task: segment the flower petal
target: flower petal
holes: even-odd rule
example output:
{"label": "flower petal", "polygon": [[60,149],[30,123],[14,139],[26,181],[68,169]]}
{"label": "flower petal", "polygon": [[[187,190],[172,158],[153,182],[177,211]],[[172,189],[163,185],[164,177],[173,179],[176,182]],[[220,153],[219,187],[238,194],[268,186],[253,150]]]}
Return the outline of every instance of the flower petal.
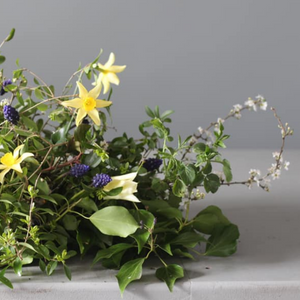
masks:
{"label": "flower petal", "polygon": [[108,79],[107,80],[107,75],[105,74],[103,74],[102,78],[102,82],[104,90],[103,89],[103,94],[105,94],[109,91],[110,87],[110,83]]}
{"label": "flower petal", "polygon": [[119,85],[119,81],[120,83],[118,76],[114,73],[111,72],[107,73],[106,77],[108,81],[116,85]]}
{"label": "flower petal", "polygon": [[82,107],[83,103],[82,99],[78,98],[77,98],[70,100],[61,102],[62,105],[66,107],[73,107],[77,109]]}
{"label": "flower petal", "polygon": [[21,168],[20,163],[16,164],[18,163],[14,164],[15,165],[11,166],[11,170],[12,169],[20,173],[24,173],[23,172]]}
{"label": "flower petal", "polygon": [[97,99],[96,100],[96,107],[99,108],[103,108],[111,105],[112,103],[112,101],[108,101]]}
{"label": "flower petal", "polygon": [[3,184],[4,178],[4,177],[6,174],[7,173],[10,171],[10,168],[7,168],[3,170],[0,174],[0,183]]}
{"label": "flower petal", "polygon": [[18,145],[20,146],[16,147],[13,153],[13,158],[16,159],[17,159],[19,155],[19,151],[25,146],[23,145]]}
{"label": "flower petal", "polygon": [[114,64],[115,60],[115,56],[114,53],[110,53],[110,55],[108,61],[105,63],[104,68],[106,69],[110,67]]}
{"label": "flower petal", "polygon": [[87,96],[88,92],[84,86],[78,81],[76,82],[79,90],[79,97],[81,98],[85,98]]}
{"label": "flower petal", "polygon": [[121,66],[114,65],[115,66],[111,66],[109,69],[109,72],[118,73],[123,72],[125,70],[126,66],[127,65]]}
{"label": "flower petal", "polygon": [[86,116],[87,112],[82,108],[80,108],[77,113],[76,122],[76,126],[79,126],[80,123],[85,116]]}
{"label": "flower petal", "polygon": [[93,89],[88,92],[88,96],[94,98],[92,99],[97,99],[101,91],[102,85],[101,81],[98,80],[97,84],[96,85]]}
{"label": "flower petal", "polygon": [[131,172],[133,173],[124,174],[126,175],[115,176],[111,177],[113,181],[114,179],[117,180],[126,180],[126,181],[128,180],[133,181],[133,179],[137,176],[137,172]]}
{"label": "flower petal", "polygon": [[16,164],[19,164],[28,157],[34,156],[34,154],[27,152],[25,153],[23,153],[20,158],[19,157],[16,161]]}
{"label": "flower petal", "polygon": [[92,110],[88,112],[87,113],[93,121],[97,126],[100,126],[101,122],[99,116],[99,112],[95,109]]}

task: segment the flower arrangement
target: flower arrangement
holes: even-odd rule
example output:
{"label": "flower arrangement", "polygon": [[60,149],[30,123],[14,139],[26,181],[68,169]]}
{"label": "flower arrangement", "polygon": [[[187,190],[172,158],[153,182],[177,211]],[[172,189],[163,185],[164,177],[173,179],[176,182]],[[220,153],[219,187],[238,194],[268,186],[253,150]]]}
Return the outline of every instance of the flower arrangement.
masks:
{"label": "flower arrangement", "polygon": [[[168,256],[192,257],[197,254],[209,256],[228,256],[235,253],[239,236],[238,227],[230,222],[217,206],[209,206],[192,218],[188,215],[193,202],[204,198],[206,194],[217,192],[222,185],[242,184],[250,187],[254,184],[269,192],[270,179],[277,179],[282,169],[288,169],[289,164],[282,156],[286,137],[294,133],[288,124],[284,125],[274,109],[272,109],[281,131],[282,146],[279,151],[273,153],[274,163],[264,176],[259,170],[251,169],[248,179],[233,183],[230,162],[220,156],[219,148],[224,148],[229,135],[224,134],[224,122],[231,118],[240,119],[243,110],[266,110],[267,103],[264,97],[259,95],[254,100],[250,98],[242,105],[236,104],[224,119],[219,118],[205,129],[199,127],[197,133],[183,139],[178,135],[177,147],[169,146],[173,139],[167,126],[173,111],[169,110],[161,113],[158,107],[153,108],[145,107],[149,119],[138,126],[142,137],[136,140],[125,133],[109,141],[105,141],[105,133],[108,129],[106,117],[113,112],[112,91],[111,85],[119,85],[117,74],[124,71],[126,66],[115,65],[115,56],[112,52],[104,65],[99,62],[101,52],[94,61],[78,69],[68,81],[61,95],[57,96],[53,86],[47,84],[31,70],[22,67],[16,62],[18,68],[9,78],[1,69],[0,84],[0,95],[7,98],[1,100],[0,114],[0,282],[11,288],[12,284],[5,275],[7,268],[12,267],[16,274],[21,275],[23,265],[38,263],[42,272],[51,275],[58,265],[62,265],[67,277],[71,280],[71,273],[67,263],[71,257],[93,255],[93,264],[101,263],[106,268],[118,269],[116,277],[122,294],[129,283],[142,277],[143,262],[150,257],[157,257],[163,265],[156,270],[156,277],[165,282],[171,291],[176,280],[184,276],[184,269],[178,264],[168,264]],[[200,242],[206,244],[205,252],[200,254],[197,246]],[[94,82],[91,88],[85,88],[83,78]],[[14,37],[14,28],[0,46]],[[222,165],[222,173],[213,171],[216,164]],[[5,56],[0,56],[0,63],[5,62]],[[74,85],[74,92],[70,92]]]}

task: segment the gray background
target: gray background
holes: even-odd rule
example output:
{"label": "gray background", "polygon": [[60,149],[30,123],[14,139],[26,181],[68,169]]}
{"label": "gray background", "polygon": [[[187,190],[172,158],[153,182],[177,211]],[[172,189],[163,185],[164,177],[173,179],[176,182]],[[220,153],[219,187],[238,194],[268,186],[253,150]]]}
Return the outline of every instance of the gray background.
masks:
{"label": "gray background", "polygon": [[[206,127],[210,122],[226,115],[234,104],[243,103],[249,96],[254,97],[258,94],[264,95],[270,106],[274,106],[284,122],[289,122],[296,132],[294,138],[288,139],[287,148],[300,148],[299,132],[300,124],[299,118],[300,44],[300,1],[259,0],[201,1],[62,1],[55,0],[49,1],[1,1],[0,38],[5,38],[12,27],[16,28],[15,38],[1,49],[7,60],[2,66],[5,70],[5,76],[10,77],[10,72],[16,68],[14,62],[19,57],[21,66],[28,67],[38,74],[49,84],[55,84],[57,95],[72,73],[77,69],[79,62],[83,64],[91,62],[102,47],[104,51],[100,61],[106,62],[110,52],[116,53],[116,65],[127,64],[127,69],[120,75],[121,85],[114,88],[112,110],[114,125],[120,134],[126,131],[135,137],[139,137],[138,125],[145,120],[144,107],[159,105],[162,110],[171,109],[175,110],[171,130],[174,135],[180,134],[184,137],[196,131],[199,126]],[[226,132],[230,134],[231,138],[227,145],[233,148],[268,148],[276,150],[281,144],[279,129],[270,109],[266,112],[246,112],[240,121],[233,119],[225,124]],[[108,139],[116,135],[113,130],[106,135]]]}

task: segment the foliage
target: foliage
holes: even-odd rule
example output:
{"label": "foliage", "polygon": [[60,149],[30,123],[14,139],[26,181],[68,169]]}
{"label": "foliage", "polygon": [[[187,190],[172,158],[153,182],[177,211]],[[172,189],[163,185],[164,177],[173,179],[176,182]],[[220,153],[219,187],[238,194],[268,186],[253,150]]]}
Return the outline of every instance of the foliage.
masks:
{"label": "foliage", "polygon": [[[66,262],[73,256],[94,255],[94,264],[101,263],[105,267],[120,269],[116,276],[122,293],[131,281],[141,279],[143,263],[150,257],[157,257],[163,264],[156,272],[157,279],[165,281],[171,292],[176,279],[184,277],[184,268],[175,264],[168,264],[168,256],[180,256],[194,259],[190,252],[201,243],[206,244],[206,251],[199,255],[228,256],[235,253],[239,235],[238,228],[227,219],[218,207],[208,206],[194,217],[190,217],[190,208],[193,201],[201,200],[205,193],[216,193],[223,184],[231,184],[232,175],[229,161],[222,158],[218,148],[225,148],[225,140],[230,137],[225,134],[222,122],[214,123],[217,128],[213,142],[208,143],[207,139],[194,135],[183,140],[179,135],[177,147],[171,147],[170,142],[174,141],[169,128],[171,110],[161,113],[158,107],[153,108],[145,107],[149,118],[139,126],[141,136],[138,140],[125,133],[109,141],[105,141],[105,133],[108,129],[106,112],[111,115],[112,88],[109,94],[98,99],[103,78],[106,89],[119,81],[115,74],[124,70],[125,66],[113,66],[115,58],[112,53],[106,65],[98,64],[99,56],[92,62],[77,70],[67,83],[62,94],[57,96],[54,87],[47,84],[29,69],[20,67],[19,61],[9,84],[2,69],[0,81],[3,93],[8,99],[3,99],[0,109],[0,169],[2,181],[0,187],[0,282],[11,288],[12,284],[5,276],[6,269],[12,267],[17,275],[21,275],[23,265],[38,262],[42,272],[51,275],[59,265],[63,266],[66,275],[71,281],[71,272]],[[84,77],[89,80],[95,77],[95,87],[87,90],[81,83]],[[218,176],[214,170],[214,165],[221,165],[225,178]],[[15,34],[13,29],[4,42],[10,41]],[[71,90],[76,78],[78,82],[72,95]],[[0,55],[0,63],[5,62],[5,57]],[[5,110],[5,105],[15,109]]]}

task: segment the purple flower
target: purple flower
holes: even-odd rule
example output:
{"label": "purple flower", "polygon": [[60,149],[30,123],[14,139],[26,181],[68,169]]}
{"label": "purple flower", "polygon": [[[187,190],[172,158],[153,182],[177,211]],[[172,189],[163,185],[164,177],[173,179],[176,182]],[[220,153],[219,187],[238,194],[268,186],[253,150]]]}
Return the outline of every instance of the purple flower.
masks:
{"label": "purple flower", "polygon": [[9,105],[5,105],[3,109],[4,117],[4,118],[10,122],[16,126],[19,120],[19,114],[17,110],[13,107]]}
{"label": "purple flower", "polygon": [[144,161],[143,166],[148,172],[153,171],[159,168],[162,163],[162,159],[154,158],[149,158]]}
{"label": "purple flower", "polygon": [[12,80],[10,79],[6,79],[8,80],[4,80],[2,84],[2,86],[0,90],[0,94],[1,96],[5,94],[6,92],[4,89],[5,86],[12,84]]}
{"label": "purple flower", "polygon": [[97,174],[93,177],[93,181],[92,185],[97,188],[101,188],[105,186],[110,182],[112,181],[112,179],[109,175],[101,173],[102,174]]}
{"label": "purple flower", "polygon": [[71,175],[77,178],[80,177],[84,176],[90,169],[91,168],[87,165],[83,164],[77,164],[72,167],[70,171],[70,175]]}

